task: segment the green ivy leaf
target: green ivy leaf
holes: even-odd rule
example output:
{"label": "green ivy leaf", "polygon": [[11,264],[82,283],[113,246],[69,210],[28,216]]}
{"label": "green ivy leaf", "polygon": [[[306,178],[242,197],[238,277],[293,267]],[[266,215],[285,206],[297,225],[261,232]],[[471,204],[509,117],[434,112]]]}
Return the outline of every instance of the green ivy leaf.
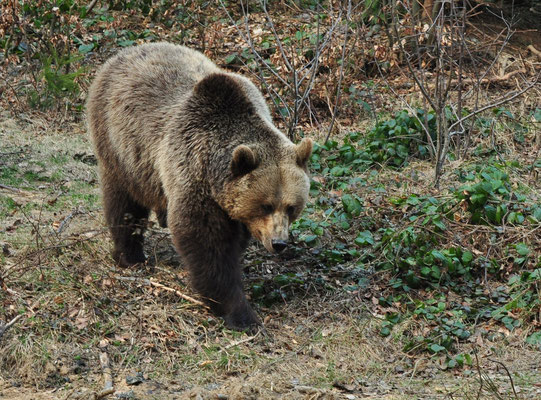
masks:
{"label": "green ivy leaf", "polygon": [[350,215],[355,216],[359,216],[362,210],[362,206],[360,200],[355,197],[349,194],[346,194],[342,196],[342,202],[345,212]]}
{"label": "green ivy leaf", "polygon": [[528,246],[524,243],[521,242],[514,246],[518,254],[524,257],[528,256],[530,254],[530,250]]}
{"label": "green ivy leaf", "polygon": [[436,353],[440,352],[445,351],[445,347],[442,346],[438,344],[434,343],[430,345],[429,348],[432,352]]}
{"label": "green ivy leaf", "polygon": [[372,233],[369,231],[362,231],[361,233],[360,231],[355,241],[355,243],[360,246],[369,245],[373,245],[375,244]]}
{"label": "green ivy leaf", "polygon": [[541,347],[541,331],[536,331],[538,332],[535,332],[526,338],[526,343],[533,345],[535,345]]}
{"label": "green ivy leaf", "polygon": [[131,46],[135,44],[135,41],[133,40],[121,40],[117,42],[118,45],[122,47],[127,47]]}
{"label": "green ivy leaf", "polygon": [[81,54],[85,54],[93,50],[95,46],[94,43],[89,43],[91,44],[83,44],[79,46],[78,50]]}
{"label": "green ivy leaf", "polygon": [[473,254],[469,251],[467,251],[463,253],[461,259],[463,263],[468,264],[473,260]]}

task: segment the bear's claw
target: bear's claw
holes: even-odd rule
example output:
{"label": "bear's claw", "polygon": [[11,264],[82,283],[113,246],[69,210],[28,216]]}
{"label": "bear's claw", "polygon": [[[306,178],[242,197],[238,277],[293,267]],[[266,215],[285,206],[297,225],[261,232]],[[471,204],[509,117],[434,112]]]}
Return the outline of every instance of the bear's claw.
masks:
{"label": "bear's claw", "polygon": [[143,252],[134,252],[128,253],[116,251],[113,254],[113,258],[120,267],[125,268],[131,267],[137,264],[143,264],[146,262],[146,258]]}
{"label": "bear's claw", "polygon": [[225,325],[230,329],[244,331],[254,331],[258,327],[262,325],[260,320],[255,312],[247,305],[240,310],[234,311],[224,316]]}

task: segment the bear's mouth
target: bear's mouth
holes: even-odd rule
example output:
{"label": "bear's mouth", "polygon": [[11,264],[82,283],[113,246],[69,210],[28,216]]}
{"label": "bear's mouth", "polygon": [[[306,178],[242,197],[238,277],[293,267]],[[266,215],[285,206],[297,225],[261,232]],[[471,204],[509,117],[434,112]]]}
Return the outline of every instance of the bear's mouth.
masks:
{"label": "bear's mouth", "polygon": [[272,241],[270,239],[266,238],[265,240],[261,240],[260,238],[260,241],[269,252],[274,253],[275,253],[275,251],[272,245]]}
{"label": "bear's mouth", "polygon": [[264,236],[262,231],[259,229],[255,229],[257,230],[252,231],[252,236],[260,242],[269,252],[274,253],[275,253],[275,251],[273,247],[271,238],[267,237]]}

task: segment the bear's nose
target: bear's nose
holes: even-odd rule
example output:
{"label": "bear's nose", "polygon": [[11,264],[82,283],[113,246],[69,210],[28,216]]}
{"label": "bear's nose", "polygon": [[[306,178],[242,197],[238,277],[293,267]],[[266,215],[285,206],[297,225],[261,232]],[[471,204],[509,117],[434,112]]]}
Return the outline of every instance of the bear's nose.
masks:
{"label": "bear's nose", "polygon": [[280,252],[286,248],[287,244],[285,241],[281,240],[272,240],[272,245],[273,249],[277,252]]}

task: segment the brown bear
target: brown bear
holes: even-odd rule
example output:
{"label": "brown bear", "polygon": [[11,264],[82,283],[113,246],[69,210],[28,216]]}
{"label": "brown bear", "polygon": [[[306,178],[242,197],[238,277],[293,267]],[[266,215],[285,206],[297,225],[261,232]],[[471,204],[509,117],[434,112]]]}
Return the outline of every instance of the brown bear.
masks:
{"label": "brown bear", "polygon": [[312,149],[312,141],[306,137],[296,146],[273,125],[269,110],[260,91],[245,77],[222,70],[200,53],[182,46],[164,43],[142,45],[123,50],[106,62],[99,71],[90,89],[87,104],[88,125],[98,160],[105,215],[114,243],[113,257],[120,266],[129,266],[144,262],[143,235],[150,210],[156,212],[160,223],[169,227],[174,245],[189,270],[192,284],[215,313],[223,317],[230,328],[244,329],[260,323],[248,302],[243,291],[239,258],[252,234],[271,252],[279,252],[287,246],[289,224],[299,216],[307,200],[309,189],[307,165]]}

